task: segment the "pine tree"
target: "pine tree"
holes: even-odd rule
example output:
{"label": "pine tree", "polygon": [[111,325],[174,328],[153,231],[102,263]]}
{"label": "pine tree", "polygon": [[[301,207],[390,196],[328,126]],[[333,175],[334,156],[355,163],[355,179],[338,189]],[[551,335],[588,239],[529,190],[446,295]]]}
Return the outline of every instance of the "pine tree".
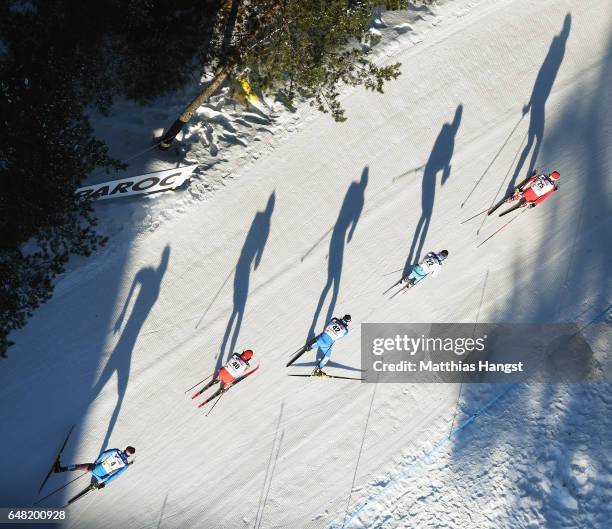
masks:
{"label": "pine tree", "polygon": [[79,68],[86,68],[77,49],[73,51],[56,33],[62,28],[48,26],[53,13],[44,16],[51,3],[30,3],[10,2],[0,6],[0,40],[3,46],[0,57],[0,113],[3,122],[0,128],[0,347],[0,354],[5,355],[10,342],[8,336],[10,332],[22,326],[33,310],[51,296],[54,276],[60,274],[70,254],[87,255],[105,240],[95,233],[95,222],[89,204],[77,198],[74,192],[80,183],[95,167],[116,168],[120,165],[110,159],[105,145],[96,139],[85,115],[84,106],[103,99],[101,91],[88,92],[85,77],[79,77]]}
{"label": "pine tree", "polygon": [[[253,86],[267,92],[275,90],[290,103],[298,96],[308,99],[322,112],[331,114],[336,121],[344,121],[346,117],[339,100],[339,90],[342,85],[363,86],[369,90],[383,92],[384,83],[400,76],[399,63],[383,66],[375,65],[368,56],[372,47],[379,39],[368,30],[373,10],[381,2],[363,1],[344,1],[292,0],[287,2],[278,17],[278,31],[271,28],[270,37],[257,43],[245,53],[243,66]],[[390,2],[390,7],[405,7],[408,2]]]}
{"label": "pine tree", "polygon": [[[368,30],[374,9],[380,6],[381,1],[363,0],[260,0],[254,3],[233,0],[230,8],[232,12],[230,31],[223,31],[224,53],[219,54],[214,77],[206,88],[187,107],[162,138],[160,147],[169,148],[173,140],[198,107],[207,101],[227,78],[248,75],[249,81],[254,88],[268,93],[275,92],[289,104],[298,96],[306,98],[322,112],[329,113],[338,122],[346,119],[339,97],[342,85],[363,86],[369,90],[383,92],[384,82],[398,78],[400,63],[382,66],[376,65],[369,57],[371,49],[378,39]],[[390,9],[406,8],[410,0],[388,0],[384,6]]]}

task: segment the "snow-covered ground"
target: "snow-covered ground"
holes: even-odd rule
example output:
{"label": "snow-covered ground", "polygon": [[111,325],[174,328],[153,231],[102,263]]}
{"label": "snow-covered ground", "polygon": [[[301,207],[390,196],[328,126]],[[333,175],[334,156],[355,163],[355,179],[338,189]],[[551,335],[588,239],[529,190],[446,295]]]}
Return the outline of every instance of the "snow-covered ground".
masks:
{"label": "snow-covered ground", "polygon": [[[320,331],[328,315],[351,313],[354,331],[334,348],[334,361],[359,369],[360,323],[436,321],[545,322],[611,323],[611,303],[612,33],[610,0],[455,0],[407,14],[384,14],[374,27],[385,37],[376,50],[379,61],[402,62],[402,77],[387,85],[384,96],[349,89],[342,96],[349,120],[341,125],[303,105],[293,113],[268,100],[260,109],[235,108],[222,94],[202,110],[175,152],[151,150],[131,162],[128,175],[197,161],[203,165],[186,191],[96,205],[103,227],[115,238],[91,260],[75,262],[58,283],[56,294],[14,338],[17,342],[1,371],[2,462],[1,505],[24,506],[35,502],[38,486],[70,424],[77,425],[62,462],[90,462],[103,447],[136,446],[136,464],[105,490],[92,493],[70,508],[67,527],[74,528],[462,528],[607,528],[612,517],[612,386],[604,385],[463,386],[435,384],[375,384],[287,377],[287,372],[307,372],[308,356],[288,371],[284,363],[312,329]],[[112,116],[97,121],[98,130],[121,159],[147,149],[153,128],[168,125],[196,87],[144,110],[130,103],[117,103]],[[562,172],[562,191],[478,248],[508,217],[460,222],[490,205],[527,172],[534,150],[538,168]],[[183,391],[223,363],[234,349],[252,347],[262,369],[226,395],[208,418]],[[451,251],[440,276],[391,301],[380,294],[397,278],[388,274],[430,249]],[[56,506],[83,487],[82,479],[47,503]],[[69,479],[64,475],[51,477],[47,492]]]}

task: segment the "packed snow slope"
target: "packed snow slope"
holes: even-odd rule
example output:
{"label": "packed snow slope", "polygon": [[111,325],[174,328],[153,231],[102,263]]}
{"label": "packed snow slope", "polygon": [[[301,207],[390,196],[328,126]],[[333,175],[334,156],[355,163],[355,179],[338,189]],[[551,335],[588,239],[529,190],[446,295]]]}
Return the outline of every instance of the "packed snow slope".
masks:
{"label": "packed snow slope", "polygon": [[[334,362],[359,369],[360,322],[462,321],[610,323],[612,132],[612,6],[609,0],[460,0],[443,3],[407,23],[400,15],[383,14],[376,27],[388,40],[375,50],[381,62],[402,62],[402,77],[388,84],[383,95],[348,89],[342,96],[349,120],[340,125],[304,106],[287,118],[255,156],[242,156],[251,146],[211,152],[212,125],[229,123],[207,109],[182,143],[184,155],[148,153],[148,170],[196,159],[211,167],[192,181],[192,190],[97,206],[103,228],[116,235],[110,245],[88,261],[76,263],[58,283],[56,294],[14,338],[17,343],[1,370],[2,462],[1,505],[30,505],[67,429],[77,424],[62,463],[92,462],[102,448],[136,446],[136,463],[108,488],[90,494],[69,509],[68,528],[327,528],[411,527],[512,528],[606,527],[611,518],[612,391],[609,385],[483,387],[446,385],[361,384],[353,381],[304,379],[286,376],[313,369],[310,355],[286,370],[287,357],[332,315],[352,314],[352,332],[334,347]],[[476,247],[507,220],[493,216],[460,223],[495,202],[533,167],[562,172],[561,190],[541,206],[523,214],[484,245]],[[207,418],[184,391],[225,362],[233,350],[252,348],[261,370],[225,395]],[[390,301],[381,294],[400,274],[383,275],[411,264],[429,250],[451,252],[439,276]],[[59,505],[85,485],[84,477],[44,504]],[[597,354],[606,354],[606,345],[588,326],[583,333]],[[46,492],[66,482],[72,475],[51,476]],[[349,375],[358,372],[335,366],[328,372]],[[219,167],[209,164],[209,156],[226,156]]]}

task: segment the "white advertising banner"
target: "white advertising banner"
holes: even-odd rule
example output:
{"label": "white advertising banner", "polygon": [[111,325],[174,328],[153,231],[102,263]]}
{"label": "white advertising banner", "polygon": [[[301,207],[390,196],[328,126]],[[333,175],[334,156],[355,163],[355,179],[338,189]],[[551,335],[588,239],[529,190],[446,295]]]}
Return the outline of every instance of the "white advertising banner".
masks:
{"label": "white advertising banner", "polygon": [[93,185],[77,189],[76,193],[84,198],[89,198],[93,200],[99,200],[157,192],[180,187],[191,175],[198,164],[188,166],[174,169],[170,169],[142,175]]}

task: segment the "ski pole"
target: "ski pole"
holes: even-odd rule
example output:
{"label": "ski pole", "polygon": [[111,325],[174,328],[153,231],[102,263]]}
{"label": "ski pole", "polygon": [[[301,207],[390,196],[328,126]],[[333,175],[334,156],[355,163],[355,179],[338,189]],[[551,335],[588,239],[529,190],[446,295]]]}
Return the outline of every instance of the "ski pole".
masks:
{"label": "ski pole", "polygon": [[384,274],[381,276],[384,277],[390,275],[391,275],[398,272],[398,271],[402,271],[403,269],[404,268],[399,268],[401,269],[398,269],[394,271]]}
{"label": "ski pole", "polygon": [[478,248],[481,246],[495,235],[501,231],[517,218],[524,212],[527,210],[523,209],[519,214],[514,217],[501,227],[483,241],[475,247]]}
{"label": "ski pole", "polygon": [[223,392],[222,392],[206,414],[205,416],[208,416],[212,411],[216,405],[222,397],[224,395],[225,391]]}
{"label": "ski pole", "polygon": [[482,211],[463,221],[459,224],[463,224],[485,213],[489,211],[490,207],[488,207]]}
{"label": "ski pole", "polygon": [[391,295],[389,299],[392,299],[399,294],[403,292],[405,292],[411,287],[405,286],[399,290]]}
{"label": "ski pole", "polygon": [[386,290],[381,294],[384,295],[385,295],[395,287],[400,284],[402,283],[403,278],[399,280],[392,285]]}
{"label": "ski pole", "polygon": [[74,496],[68,500],[67,504],[63,507],[65,508],[72,504],[96,488],[93,484],[91,484],[85,489]]}
{"label": "ski pole", "polygon": [[299,348],[291,354],[291,358],[303,349],[306,346],[302,346]]}
{"label": "ski pole", "polygon": [[[461,208],[465,205],[468,200],[480,183],[485,175],[489,170],[499,156],[514,133],[524,118],[525,114],[522,115],[500,148],[487,167],[481,175],[472,189],[460,206]],[[524,137],[519,148],[519,151],[525,139]]]}
{"label": "ski pole", "polygon": [[195,384],[184,392],[185,394],[187,393],[194,388],[203,382],[207,380],[212,377],[212,374],[211,374],[204,379]]}
{"label": "ski pole", "polygon": [[44,500],[63,489],[75,481],[79,479],[88,474],[88,472],[85,472],[85,473],[78,476],[62,486],[56,489],[47,495],[40,499],[36,501],[33,505],[37,505]]}

